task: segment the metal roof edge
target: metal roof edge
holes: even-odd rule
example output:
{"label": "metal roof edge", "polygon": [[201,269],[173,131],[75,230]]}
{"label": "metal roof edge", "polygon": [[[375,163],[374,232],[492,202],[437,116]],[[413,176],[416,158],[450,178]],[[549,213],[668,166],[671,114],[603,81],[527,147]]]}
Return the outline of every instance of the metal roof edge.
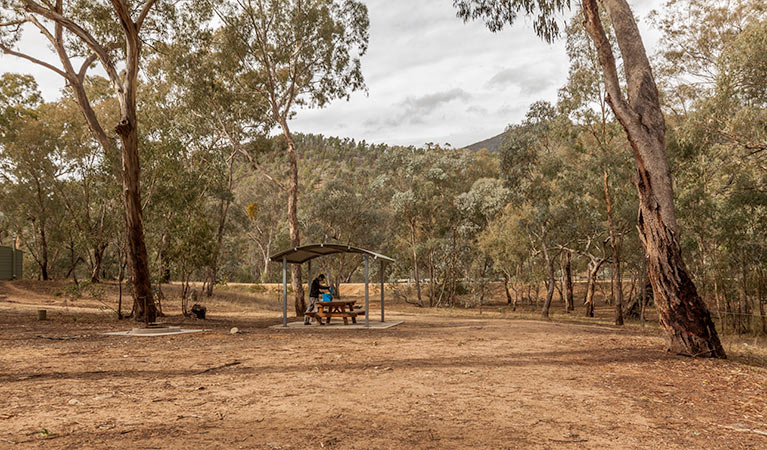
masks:
{"label": "metal roof edge", "polygon": [[[388,256],[365,249],[344,244],[322,243],[315,244],[309,244],[298,247],[292,247],[274,254],[269,257],[270,261],[279,262],[284,258],[292,254],[303,250],[310,251],[317,248],[329,248],[339,250],[338,252],[328,253],[327,255],[341,253],[352,253],[365,254],[371,256],[375,259],[390,262],[395,262],[396,260]],[[290,262],[294,264],[301,264],[314,258],[326,255],[318,254],[299,263],[297,262]]]}

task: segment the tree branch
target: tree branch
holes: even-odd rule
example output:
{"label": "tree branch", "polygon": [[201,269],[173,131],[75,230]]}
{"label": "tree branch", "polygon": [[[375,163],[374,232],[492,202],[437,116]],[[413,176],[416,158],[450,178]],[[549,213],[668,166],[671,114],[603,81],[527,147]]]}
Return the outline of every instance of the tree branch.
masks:
{"label": "tree branch", "polygon": [[135,24],[136,30],[138,34],[149,12],[156,2],[156,0],[149,0],[144,6]]}
{"label": "tree branch", "polygon": [[91,34],[76,23],[71,20],[60,13],[44,7],[31,0],[24,0],[25,8],[28,12],[38,14],[66,28],[81,39],[98,57],[109,77],[114,82],[119,81],[118,73],[105,48],[101,46]]}
{"label": "tree branch", "polygon": [[597,55],[600,65],[602,68],[607,95],[608,102],[619,115],[625,118],[635,116],[625,99],[621,91],[619,79],[617,71],[615,58],[612,51],[612,47],[607,37],[600,17],[598,4],[596,0],[583,0],[582,3],[586,30],[591,37],[596,48]]}
{"label": "tree branch", "polygon": [[3,53],[25,59],[29,61],[51,70],[55,72],[66,79],[71,81],[69,75],[63,71],[50,64],[33,57],[13,50],[1,44],[0,45],[0,49]]}

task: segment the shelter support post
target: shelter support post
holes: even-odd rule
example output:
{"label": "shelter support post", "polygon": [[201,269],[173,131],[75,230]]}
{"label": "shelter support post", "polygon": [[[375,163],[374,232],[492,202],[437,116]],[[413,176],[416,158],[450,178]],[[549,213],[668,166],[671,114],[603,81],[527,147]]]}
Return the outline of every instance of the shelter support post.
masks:
{"label": "shelter support post", "polygon": [[307,263],[307,291],[311,296],[312,273],[312,263],[310,259]]}
{"label": "shelter support post", "polygon": [[380,262],[380,288],[381,290],[380,295],[381,317],[381,322],[385,322],[384,292],[384,278],[385,280],[384,272],[385,268],[383,259]]}
{"label": "shelter support post", "polygon": [[286,257],[283,257],[282,262],[283,289],[283,319],[282,321],[283,327],[287,327],[287,261]]}
{"label": "shelter support post", "polygon": [[366,254],[364,257],[365,267],[365,326],[369,328],[369,255]]}

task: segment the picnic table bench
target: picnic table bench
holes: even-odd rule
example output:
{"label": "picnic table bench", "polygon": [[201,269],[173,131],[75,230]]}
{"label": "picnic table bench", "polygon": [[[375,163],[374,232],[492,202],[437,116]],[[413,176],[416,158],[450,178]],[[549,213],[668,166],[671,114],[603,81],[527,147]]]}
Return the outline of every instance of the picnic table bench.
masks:
{"label": "picnic table bench", "polygon": [[333,301],[321,302],[323,301],[317,302],[318,311],[315,313],[308,313],[307,316],[316,317],[319,321],[320,325],[324,325],[323,319],[326,319],[326,323],[329,324],[332,317],[342,317],[345,325],[348,325],[348,319],[352,318],[352,323],[356,324],[356,317],[360,315],[364,316],[365,311],[361,309],[355,309],[354,306],[357,300],[331,300]]}

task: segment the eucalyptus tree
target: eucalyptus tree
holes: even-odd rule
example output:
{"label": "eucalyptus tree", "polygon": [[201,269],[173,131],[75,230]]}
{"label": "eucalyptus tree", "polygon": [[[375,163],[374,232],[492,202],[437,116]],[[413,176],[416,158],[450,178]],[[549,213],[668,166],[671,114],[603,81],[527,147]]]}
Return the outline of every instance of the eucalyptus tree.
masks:
{"label": "eucalyptus tree", "polygon": [[256,272],[261,282],[268,282],[269,276],[270,256],[278,249],[277,244],[284,233],[285,225],[285,219],[282,208],[285,202],[285,193],[275,187],[272,183],[252,174],[236,187],[235,196],[240,207],[244,207],[248,220],[241,224],[247,238],[251,254],[256,255]]}
{"label": "eucalyptus tree", "polygon": [[[504,185],[503,181],[495,177],[484,177],[476,179],[469,190],[458,195],[455,200],[460,216],[460,226],[459,231],[462,238],[468,240],[475,251],[471,252],[469,267],[467,271],[474,279],[474,292],[479,286],[480,296],[480,306],[484,300],[488,271],[493,268],[492,259],[486,249],[478,244],[480,234],[496,216],[502,212],[508,201],[509,191]],[[498,169],[496,164],[492,173],[484,174],[497,176]],[[478,157],[489,156],[478,153]]]}
{"label": "eucalyptus tree", "polygon": [[559,252],[566,247],[566,241],[572,237],[567,226],[572,213],[567,205],[571,204],[570,192],[562,187],[569,184],[574,173],[565,171],[563,159],[570,146],[568,129],[570,125],[566,119],[558,114],[556,108],[548,102],[536,102],[531,107],[522,123],[508,128],[507,138],[500,150],[502,172],[505,183],[510,189],[512,201],[519,207],[520,224],[527,227],[527,237],[531,242],[531,257],[540,256],[546,270],[546,296],[541,313],[548,318],[556,282],[555,265]]}
{"label": "eucalyptus tree", "polygon": [[[666,128],[658,93],[648,58],[632,11],[626,0],[581,0],[586,29],[595,47],[604,79],[607,101],[626,133],[634,154],[636,173],[634,180],[638,192],[640,208],[639,219],[640,237],[646,251],[649,271],[660,322],[666,333],[667,347],[675,352],[689,355],[726,358],[707,306],[701,298],[683,260],[676,221],[672,180],[665,151]],[[516,20],[519,14],[534,15],[533,28],[538,35],[549,42],[558,36],[560,26],[556,15],[570,6],[568,1],[554,0],[533,5],[528,2],[517,0],[454,0],[459,16],[465,20],[482,19],[492,31],[497,31]],[[615,55],[600,14],[600,4],[604,7],[610,20],[620,50],[626,82],[625,96],[621,86]]]}
{"label": "eucalyptus tree", "polygon": [[[729,70],[722,64],[724,55],[729,52],[733,43],[747,28],[765,20],[767,13],[761,0],[667,0],[661,9],[652,11],[650,18],[651,22],[661,33],[656,57],[659,83],[664,96],[664,108],[673,114],[686,115],[700,98],[710,96],[722,76],[727,76]],[[760,65],[759,59],[741,59],[746,64]]]}
{"label": "eucalyptus tree", "polygon": [[417,191],[428,209],[428,213],[421,222],[424,249],[426,253],[429,279],[429,290],[430,306],[437,306],[443,304],[454,305],[457,299],[462,274],[468,273],[469,266],[476,255],[473,242],[475,231],[463,221],[460,199],[479,178],[486,178],[490,174],[476,169],[481,166],[481,155],[468,150],[461,150],[432,146],[423,153],[423,180]]}
{"label": "eucalyptus tree", "polygon": [[[91,282],[99,282],[107,249],[113,241],[113,237],[120,226],[119,215],[119,188],[115,182],[119,171],[119,160],[117,154],[105,155],[92,135],[78,110],[77,102],[70,90],[65,90],[62,98],[57,102],[60,113],[64,119],[61,125],[65,131],[66,138],[64,142],[63,155],[72,172],[69,177],[57,184],[56,193],[64,205],[73,232],[81,243],[85,254],[84,261],[88,264]],[[93,108],[101,118],[117,114],[118,104],[109,97],[109,82],[101,77],[91,77],[86,82],[86,89],[92,101]]]}
{"label": "eucalyptus tree", "polygon": [[662,11],[654,13],[653,20],[662,33],[658,57],[664,106],[670,119],[669,147],[676,173],[676,191],[679,203],[685,206],[680,212],[680,226],[684,229],[682,246],[697,256],[691,266],[703,294],[713,298],[721,323],[721,329],[727,331],[730,325],[737,330],[743,329],[734,320],[732,298],[736,294],[742,299],[735,304],[742,308],[747,297],[755,295],[752,280],[757,279],[759,265],[751,255],[759,255],[759,247],[751,244],[760,228],[760,194],[767,185],[767,95],[767,64],[767,15],[762,2],[751,0],[727,2],[716,0],[691,0],[684,2],[668,2]]}
{"label": "eucalyptus tree", "polygon": [[[157,58],[153,57],[146,72],[148,83],[138,100],[140,111],[147,120],[141,142],[142,148],[141,160],[145,190],[143,204],[148,231],[147,240],[151,253],[150,266],[156,294],[162,298],[162,283],[170,281],[172,274],[184,280],[191,276],[207,275],[217,248],[217,235],[213,233],[212,242],[197,246],[193,255],[186,255],[178,249],[187,248],[183,240],[188,238],[196,241],[210,229],[218,230],[221,217],[219,211],[220,199],[229,200],[232,195],[228,187],[227,152],[202,121],[195,120],[185,86],[168,73],[159,73]],[[205,262],[205,267],[192,267],[191,260]],[[191,223],[202,219],[206,224]],[[214,253],[205,255],[206,250]],[[206,277],[200,281],[209,281]]]}
{"label": "eucalyptus tree", "polygon": [[[142,50],[144,42],[155,40],[168,33],[177,17],[177,10],[185,4],[168,0],[85,2],[74,0],[39,1],[31,0],[3,0],[0,4],[0,52],[24,59],[60,75],[72,90],[82,113],[94,138],[107,154],[122,153],[122,179],[128,247],[132,270],[134,301],[139,315],[150,321],[154,321],[156,314],[151,286],[149,264],[144,235],[140,181],[138,118],[136,104]],[[114,135],[107,130],[106,121],[114,119],[98,117],[85,86],[88,71],[97,63],[109,79],[113,96],[118,100],[120,112],[113,126]],[[36,57],[32,48],[19,47],[26,42],[21,39],[23,31],[33,29],[45,36],[52,54],[47,58]]]}
{"label": "eucalyptus tree", "polygon": [[[29,76],[8,73],[2,75],[0,87],[0,177],[5,187],[0,203],[0,208],[3,212],[3,221],[8,230],[25,240],[32,256],[39,268],[41,278],[45,280],[49,278],[49,231],[48,223],[51,217],[51,196],[55,179],[54,174],[57,170],[51,156],[55,148],[47,145],[55,142],[54,129],[46,126],[37,119],[43,108],[42,98],[35,80]],[[28,234],[30,227],[33,233]]]}
{"label": "eucalyptus tree", "polygon": [[[599,195],[592,194],[592,198],[601,198],[601,202],[593,206],[604,212],[604,222],[610,242],[612,270],[612,302],[615,308],[615,325],[623,325],[623,240],[634,228],[633,218],[636,214],[636,202],[631,200],[628,183],[615,180],[628,180],[631,175],[631,162],[624,133],[611,112],[605,96],[607,89],[601,70],[596,49],[589,38],[579,13],[566,27],[566,47],[570,63],[567,83],[560,89],[558,109],[572,119],[577,144],[576,153],[583,158],[581,162],[585,170],[580,173],[585,183],[599,190]],[[604,9],[600,9],[600,18],[607,24],[605,31],[612,45],[612,52],[617,52],[609,19]],[[587,313],[593,309],[587,307]]]}
{"label": "eucalyptus tree", "polygon": [[[351,92],[364,88],[360,58],[367,50],[369,22],[366,5],[356,0],[234,0],[216,6],[218,17],[225,25],[230,51],[240,60],[243,80],[251,93],[266,99],[270,117],[279,127],[285,139],[289,170],[286,182],[275,180],[276,184],[288,194],[287,212],[291,246],[296,247],[300,245],[298,160],[295,141],[288,122],[300,107],[323,107],[333,100],[348,98]],[[299,265],[291,265],[292,287],[295,294],[296,313],[302,316],[305,306]]]}
{"label": "eucalyptus tree", "polygon": [[392,190],[389,205],[398,224],[407,224],[406,240],[409,250],[409,254],[416,290],[416,299],[419,305],[423,306],[419,257],[419,250],[422,246],[423,225],[430,213],[430,204],[422,193],[426,186],[422,178],[425,168],[423,164],[422,152],[411,148],[394,148],[385,158],[384,167],[389,167],[392,172],[379,183]]}
{"label": "eucalyptus tree", "polygon": [[760,0],[689,0],[684,2],[668,1],[661,11],[653,11],[651,17],[654,24],[662,33],[658,55],[660,85],[663,93],[664,107],[673,117],[678,139],[683,144],[691,143],[713,145],[717,151],[724,151],[722,157],[735,159],[767,171],[767,94],[767,41],[764,36],[767,32],[767,11]]}
{"label": "eucalyptus tree", "polygon": [[31,256],[38,265],[41,280],[51,279],[51,270],[61,246],[63,207],[61,200],[56,194],[56,186],[65,175],[71,175],[71,169],[64,159],[64,127],[60,126],[61,116],[57,111],[57,104],[41,104],[36,108],[14,120],[2,131],[3,137],[0,141],[0,175],[8,185],[8,194],[1,200],[0,208],[7,214],[16,234],[24,240]]}
{"label": "eucalyptus tree", "polygon": [[0,137],[6,139],[13,130],[14,121],[33,115],[34,111],[42,102],[42,98],[37,84],[32,76],[13,73],[5,73],[0,76]]}
{"label": "eucalyptus tree", "polygon": [[206,160],[211,170],[207,175],[210,201],[215,204],[212,213],[217,223],[213,251],[206,274],[206,294],[210,296],[219,277],[219,268],[225,231],[229,225],[236,181],[235,172],[241,157],[257,172],[278,184],[283,174],[266,169],[261,160],[274,154],[272,143],[264,137],[273,123],[267,115],[266,97],[255,95],[247,85],[239,58],[227,46],[227,34],[223,28],[214,31],[197,33],[192,39],[184,39],[157,46],[157,52],[152,55],[149,76],[157,86],[168,85],[156,94],[155,104],[165,105],[154,109],[166,109],[167,125],[179,134],[179,138],[200,150],[198,154]]}
{"label": "eucalyptus tree", "polygon": [[[24,184],[29,182],[30,167],[36,167],[34,177],[47,192],[41,196],[20,196],[15,200],[26,200],[16,205],[24,209],[23,217],[36,217],[42,213],[44,205],[57,205],[55,215],[45,214],[33,223],[41,237],[30,240],[35,248],[29,253],[47,268],[47,247],[56,248],[66,244],[70,254],[70,273],[74,272],[74,262],[88,262],[92,280],[98,279],[105,250],[110,240],[115,224],[113,218],[116,207],[114,200],[117,195],[111,161],[105,158],[90,134],[70,91],[65,90],[63,99],[42,105],[32,77],[5,73],[0,101],[2,114],[0,129],[1,142],[0,159],[5,159],[6,175],[14,178],[13,190],[24,189]],[[86,79],[86,90],[96,98],[104,99],[102,79]],[[52,241],[50,223],[61,223],[59,238],[66,237],[65,242]],[[100,113],[111,106],[108,101],[95,100],[93,105]],[[37,197],[36,204],[28,201]]]}
{"label": "eucalyptus tree", "polygon": [[709,95],[704,95],[698,98],[687,115],[688,122],[683,129],[688,137],[699,135],[705,138],[708,143],[716,146],[725,151],[727,157],[745,163],[743,169],[748,170],[751,165],[767,172],[767,61],[767,40],[764,36],[767,32],[767,16],[760,21],[754,20],[746,25],[743,30],[729,41],[716,63],[719,70],[714,86]]}
{"label": "eucalyptus tree", "polygon": [[[529,275],[523,269],[531,254],[530,242],[525,228],[520,222],[525,212],[520,213],[518,206],[509,202],[500,214],[493,218],[478,236],[478,246],[492,259],[495,269],[503,275],[504,281],[504,288],[508,304],[516,311],[519,298],[520,286],[526,279],[525,275]],[[513,299],[510,290],[514,292]]]}
{"label": "eucalyptus tree", "polygon": [[[385,239],[386,229],[382,210],[371,200],[371,190],[360,171],[347,170],[343,173],[337,174],[334,179],[323,182],[322,186],[307,195],[309,206],[305,209],[306,224],[306,234],[315,242],[333,242],[378,250]],[[326,272],[339,295],[340,283],[350,281],[352,276],[360,266],[361,262],[359,255],[350,254],[330,257],[323,261],[327,268]],[[354,177],[359,184],[355,186],[348,182]]]}

